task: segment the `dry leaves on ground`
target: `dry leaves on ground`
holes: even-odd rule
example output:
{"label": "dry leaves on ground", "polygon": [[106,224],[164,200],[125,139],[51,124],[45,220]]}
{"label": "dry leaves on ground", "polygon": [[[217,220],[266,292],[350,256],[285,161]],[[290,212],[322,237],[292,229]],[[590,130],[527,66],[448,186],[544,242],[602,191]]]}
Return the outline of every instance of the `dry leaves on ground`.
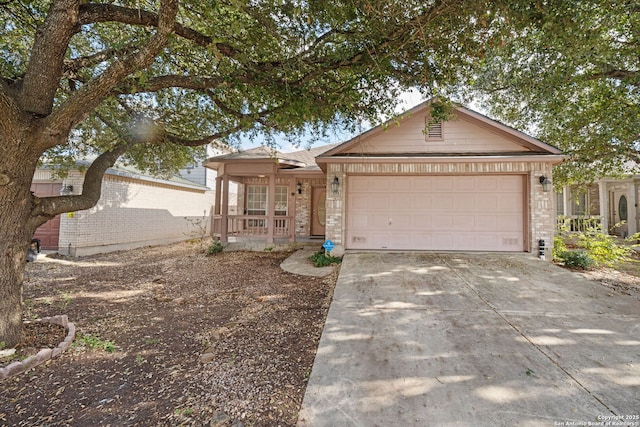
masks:
{"label": "dry leaves on ground", "polygon": [[[0,425],[24,426],[101,425],[209,425],[219,422],[223,425],[295,425],[298,413],[336,280],[336,274],[324,279],[299,276],[282,271],[278,266],[290,253],[227,252],[213,257],[205,256],[198,245],[182,243],[75,259],[55,257],[27,266],[24,293],[26,316],[30,318],[67,314],[77,328],[76,343],[65,354],[23,374],[0,382]],[[205,352],[212,354],[209,361],[201,363],[198,358]]]}

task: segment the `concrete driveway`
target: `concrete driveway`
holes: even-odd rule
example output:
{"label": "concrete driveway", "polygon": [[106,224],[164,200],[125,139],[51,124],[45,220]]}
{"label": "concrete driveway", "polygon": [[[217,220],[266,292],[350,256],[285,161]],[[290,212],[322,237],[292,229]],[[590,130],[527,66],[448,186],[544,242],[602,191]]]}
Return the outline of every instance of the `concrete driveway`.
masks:
{"label": "concrete driveway", "polygon": [[298,426],[529,426],[608,425],[640,426],[640,302],[637,297],[622,295],[570,272],[525,254],[348,253],[344,260],[299,417]]}

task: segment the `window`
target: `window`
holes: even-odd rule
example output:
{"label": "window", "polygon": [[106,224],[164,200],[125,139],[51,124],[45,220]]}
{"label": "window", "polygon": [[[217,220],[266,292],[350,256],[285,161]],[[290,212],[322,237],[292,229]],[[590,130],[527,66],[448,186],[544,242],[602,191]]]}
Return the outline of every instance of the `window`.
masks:
{"label": "window", "polygon": [[[266,215],[268,206],[268,186],[264,185],[247,185],[247,215]],[[275,215],[286,216],[288,213],[288,187],[284,186],[277,186],[275,193]]]}
{"label": "window", "polygon": [[572,212],[574,215],[583,216],[589,213],[587,204],[588,202],[587,194],[585,192],[581,192],[573,196],[572,201]]}
{"label": "window", "polygon": [[247,215],[266,215],[267,207],[267,186],[261,185],[247,185]]}
{"label": "window", "polygon": [[563,215],[565,214],[564,209],[564,191],[562,188],[560,191],[555,193],[556,197],[556,207],[557,215]]}
{"label": "window", "polygon": [[276,186],[275,203],[275,215],[286,216],[288,212],[288,187],[284,186]]}

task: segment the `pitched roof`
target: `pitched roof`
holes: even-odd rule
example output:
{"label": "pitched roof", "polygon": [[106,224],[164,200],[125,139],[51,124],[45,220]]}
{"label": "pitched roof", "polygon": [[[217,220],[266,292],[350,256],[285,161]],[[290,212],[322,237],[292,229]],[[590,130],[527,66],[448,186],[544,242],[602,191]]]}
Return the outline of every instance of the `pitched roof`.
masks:
{"label": "pitched roof", "polygon": [[[457,105],[455,109],[455,113],[473,122],[492,129],[497,132],[508,137],[515,142],[528,149],[539,154],[550,155],[561,155],[561,151],[554,147],[498,121],[492,119],[482,114],[470,109]],[[392,124],[396,123],[397,120],[393,120],[370,129],[340,144],[320,155],[320,159],[335,156],[339,156],[343,155],[351,148],[361,143],[364,139],[372,137],[383,132]],[[416,106],[402,114],[400,121],[406,120],[425,110],[430,109],[431,99]]]}
{"label": "pitched roof", "polygon": [[257,147],[228,154],[212,157],[208,159],[204,162],[204,166],[216,168],[216,164],[220,164],[232,161],[263,161],[267,160],[272,161],[276,160],[284,167],[307,170],[320,170],[315,161],[317,156],[337,146],[339,144],[331,144],[292,152],[285,153],[263,146]]}

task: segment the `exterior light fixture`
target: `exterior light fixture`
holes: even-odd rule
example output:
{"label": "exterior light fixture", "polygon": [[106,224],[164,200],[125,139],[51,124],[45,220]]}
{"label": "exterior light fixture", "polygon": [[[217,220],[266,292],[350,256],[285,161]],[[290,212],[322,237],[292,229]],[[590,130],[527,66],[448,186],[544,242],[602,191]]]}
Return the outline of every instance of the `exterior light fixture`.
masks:
{"label": "exterior light fixture", "polygon": [[60,195],[63,196],[67,196],[72,194],[73,192],[73,185],[68,184],[64,184],[60,190]]}
{"label": "exterior light fixture", "polygon": [[336,176],[334,176],[334,178],[332,182],[332,188],[333,194],[338,194],[339,192],[339,178]]}
{"label": "exterior light fixture", "polygon": [[543,175],[539,177],[539,181],[543,188],[543,192],[547,192],[551,191],[552,185],[552,183],[550,179]]}
{"label": "exterior light fixture", "polygon": [[297,184],[297,192],[298,194],[302,194],[302,184],[303,183],[299,182]]}

